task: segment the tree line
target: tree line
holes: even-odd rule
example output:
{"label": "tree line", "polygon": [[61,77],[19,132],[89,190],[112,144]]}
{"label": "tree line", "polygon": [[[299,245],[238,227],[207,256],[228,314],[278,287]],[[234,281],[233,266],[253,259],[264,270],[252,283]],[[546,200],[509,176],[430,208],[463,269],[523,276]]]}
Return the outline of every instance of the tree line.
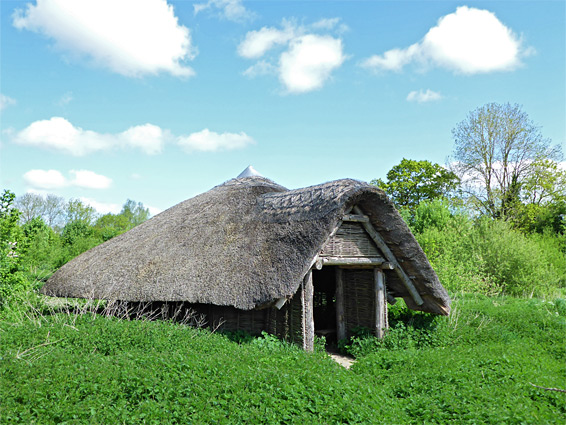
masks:
{"label": "tree line", "polygon": [[57,269],[74,257],[97,245],[131,229],[149,218],[149,211],[142,203],[127,199],[119,214],[98,214],[93,207],[76,198],[66,201],[61,197],[50,194],[44,197],[38,194],[28,193],[18,197],[11,191],[5,189],[0,198],[0,307],[11,294],[20,292],[33,287],[38,287]]}

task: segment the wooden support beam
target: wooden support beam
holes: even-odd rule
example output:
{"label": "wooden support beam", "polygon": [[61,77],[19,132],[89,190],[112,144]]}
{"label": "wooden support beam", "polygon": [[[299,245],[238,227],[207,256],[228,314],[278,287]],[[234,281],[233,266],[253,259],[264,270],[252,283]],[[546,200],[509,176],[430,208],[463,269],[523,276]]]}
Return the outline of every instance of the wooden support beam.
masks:
{"label": "wooden support beam", "polygon": [[384,274],[382,270],[378,269],[374,269],[375,295],[376,302],[375,305],[376,310],[375,311],[375,335],[379,338],[383,338],[386,327],[387,320],[386,315],[385,295],[385,291]]}
{"label": "wooden support beam", "polygon": [[397,301],[397,299],[391,295],[389,294],[387,294],[387,302],[388,300],[389,304],[394,305]]}
{"label": "wooden support beam", "polygon": [[330,266],[335,265],[340,266],[355,265],[359,265],[380,266],[385,263],[384,259],[380,257],[325,257],[321,256],[322,264],[326,266]]}
{"label": "wooden support beam", "polygon": [[[409,277],[401,267],[395,256],[381,236],[369,222],[362,224],[370,236],[374,241],[378,247],[383,253],[388,261],[393,264],[396,273],[406,288],[417,305],[421,306],[424,302],[420,295],[417,291]],[[354,206],[353,211],[359,215],[363,215],[362,211],[358,206]]]}
{"label": "wooden support beam", "polygon": [[342,217],[343,222],[344,221],[353,222],[361,222],[361,223],[365,222],[369,222],[369,217],[365,215],[353,214],[347,214]]}
{"label": "wooden support beam", "polygon": [[336,313],[337,339],[338,341],[346,339],[346,328],[344,310],[344,291],[343,274],[343,270],[339,268],[336,268]]}
{"label": "wooden support beam", "polygon": [[312,276],[312,271],[310,268],[309,270],[304,278],[302,286],[302,301],[303,321],[303,348],[307,351],[314,351],[314,326],[313,303],[313,294],[314,292]]}

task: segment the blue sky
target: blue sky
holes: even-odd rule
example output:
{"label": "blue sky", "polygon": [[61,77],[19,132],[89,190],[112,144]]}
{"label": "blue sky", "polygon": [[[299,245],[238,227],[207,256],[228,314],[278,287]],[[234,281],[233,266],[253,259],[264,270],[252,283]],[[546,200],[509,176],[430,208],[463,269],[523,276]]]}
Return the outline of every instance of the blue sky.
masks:
{"label": "blue sky", "polygon": [[103,212],[117,212],[128,197],[158,212],[236,176],[250,164],[265,176],[291,189],[347,177],[366,181],[382,177],[404,157],[445,164],[454,147],[450,131],[470,111],[488,102],[519,103],[553,143],[564,145],[566,137],[565,1],[417,1],[260,1],[220,0],[184,1],[147,0],[64,0],[0,1],[1,186],[20,195],[30,191],[82,199]]}

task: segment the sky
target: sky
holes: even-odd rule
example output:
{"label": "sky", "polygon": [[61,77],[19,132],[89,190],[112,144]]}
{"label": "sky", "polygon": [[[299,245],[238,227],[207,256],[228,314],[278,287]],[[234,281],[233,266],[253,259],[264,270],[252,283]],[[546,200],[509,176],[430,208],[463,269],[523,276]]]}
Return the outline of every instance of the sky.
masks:
{"label": "sky", "polygon": [[343,177],[367,181],[382,177],[404,158],[449,164],[454,144],[451,131],[471,111],[489,102],[518,104],[542,130],[543,135],[564,148],[566,137],[566,1],[349,1],[206,0],[188,1],[154,0],[0,0],[0,186],[20,195],[30,192],[80,199],[103,213],[117,213],[128,198],[144,204],[154,214],[237,176],[249,164],[264,176],[290,189],[314,185]]}

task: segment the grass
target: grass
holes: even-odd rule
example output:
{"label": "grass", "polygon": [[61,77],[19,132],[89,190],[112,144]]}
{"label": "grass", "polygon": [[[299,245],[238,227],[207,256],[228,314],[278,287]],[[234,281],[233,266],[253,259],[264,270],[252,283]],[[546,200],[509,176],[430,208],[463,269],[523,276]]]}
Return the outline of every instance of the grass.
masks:
{"label": "grass", "polygon": [[423,315],[392,310],[392,322],[405,323],[380,343],[366,337],[355,364],[347,371],[335,363],[323,352],[305,353],[297,347],[280,342],[268,335],[238,343],[223,335],[170,322],[120,319],[97,314],[88,305],[70,309],[66,305],[48,308],[41,300],[27,301],[5,313],[0,324],[0,423],[74,424],[275,423],[384,423],[388,424],[467,423],[555,424],[566,422],[566,394],[534,387],[566,388],[566,300],[548,301],[499,297],[465,296],[455,299],[452,317],[429,320]]}

